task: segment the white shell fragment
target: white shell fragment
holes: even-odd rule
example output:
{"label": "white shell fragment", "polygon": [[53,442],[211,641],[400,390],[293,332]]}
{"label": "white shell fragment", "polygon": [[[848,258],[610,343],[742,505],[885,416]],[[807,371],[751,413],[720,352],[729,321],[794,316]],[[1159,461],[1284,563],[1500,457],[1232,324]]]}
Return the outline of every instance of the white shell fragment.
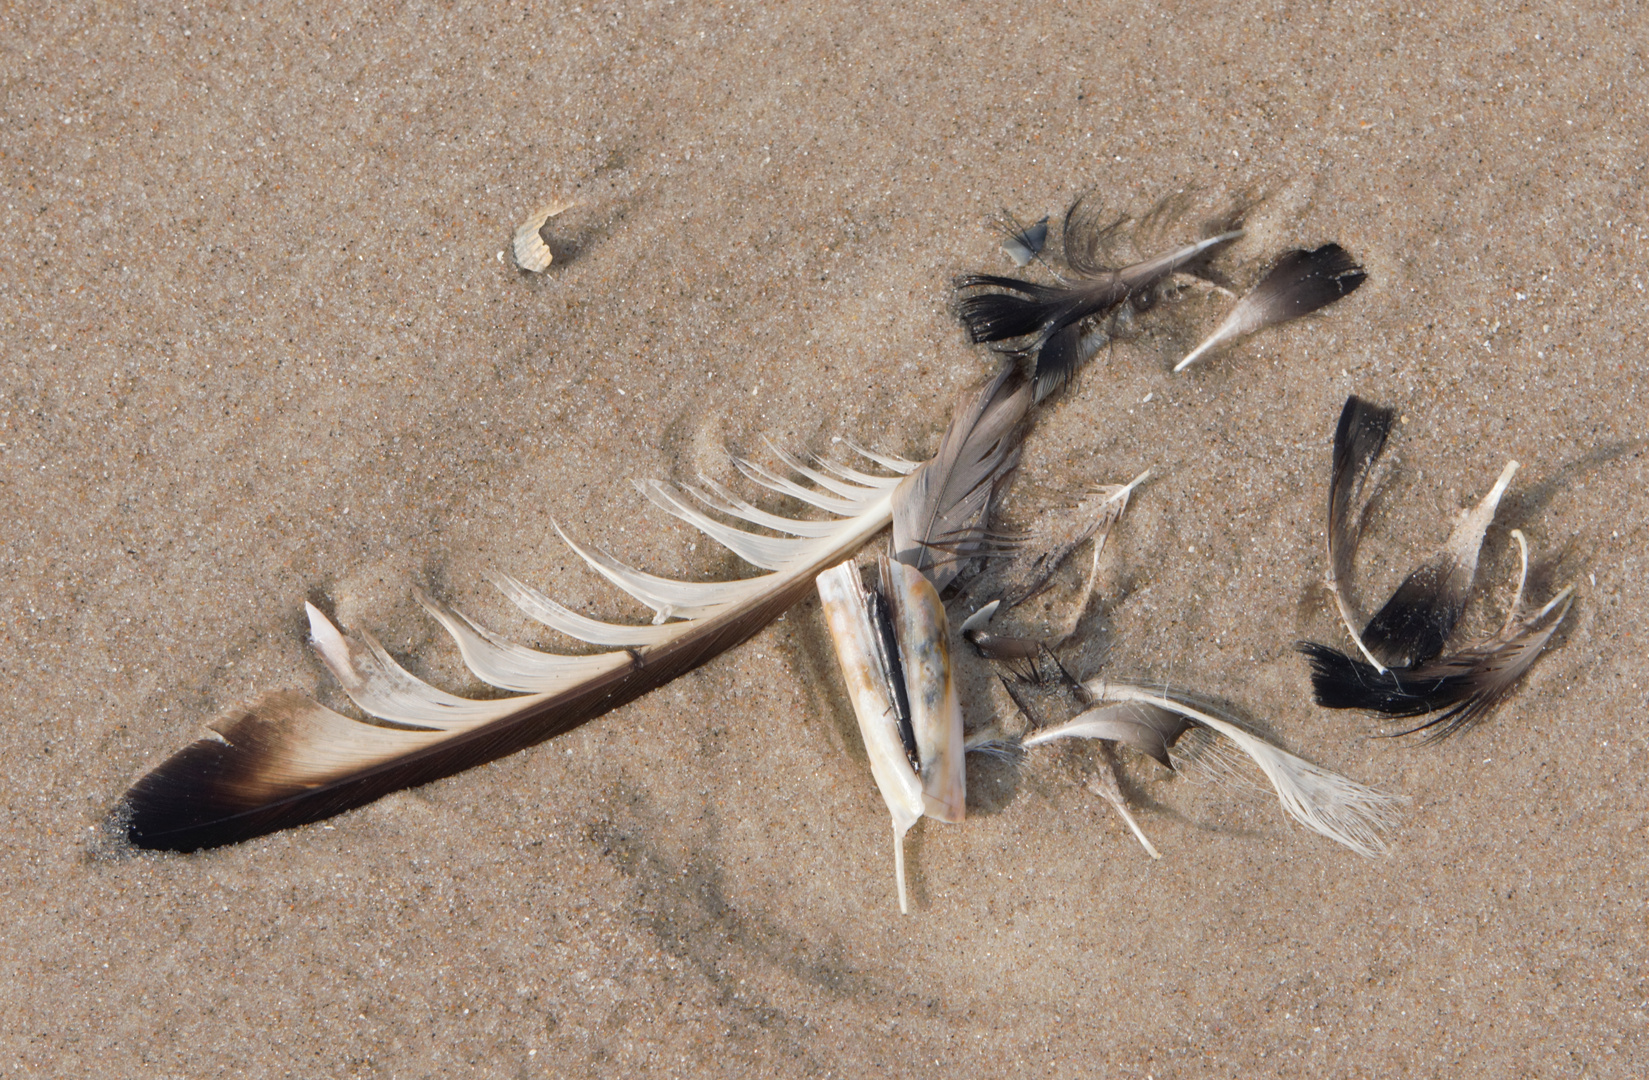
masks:
{"label": "white shell fragment", "polygon": [[830,637],[833,641],[870,762],[872,775],[892,817],[897,888],[901,913],[908,912],[903,857],[903,837],[924,812],[923,785],[912,766],[900,735],[894,705],[894,691],[883,674],[883,665],[878,662],[878,637],[869,612],[869,592],[864,586],[858,566],[851,559],[819,574],[816,581]]}
{"label": "white shell fragment", "polygon": [[891,608],[918,755],[926,816],[948,823],[964,821],[966,788],[963,719],[951,658],[948,620],[937,590],[920,570],[883,558],[881,565],[885,590]]}
{"label": "white shell fragment", "polygon": [[574,203],[556,201],[540,207],[518,226],[514,233],[513,246],[514,261],[521,270],[542,274],[553,262],[553,254],[543,240],[540,231],[548,220],[572,207]]}

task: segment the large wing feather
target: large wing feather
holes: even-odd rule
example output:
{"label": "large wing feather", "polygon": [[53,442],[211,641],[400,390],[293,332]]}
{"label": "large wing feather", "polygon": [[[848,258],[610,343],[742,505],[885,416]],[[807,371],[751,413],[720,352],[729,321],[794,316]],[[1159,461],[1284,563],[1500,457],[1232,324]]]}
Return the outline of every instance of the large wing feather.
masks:
{"label": "large wing feather", "polygon": [[558,735],[665,684],[755,634],[809,591],[818,572],[852,554],[890,522],[898,475],[864,483],[833,479],[827,502],[842,514],[826,532],[814,522],[796,524],[803,538],[783,541],[737,530],[708,517],[669,484],[647,486],[650,499],[752,557],[772,572],[755,578],[719,583],[681,582],[649,575],[566,540],[589,565],[658,613],[656,625],[627,627],[582,617],[510,578],[494,580],[526,614],[572,636],[621,649],[592,655],[569,656],[540,652],[508,640],[424,595],[419,600],[455,639],[468,666],[485,682],[521,694],[492,700],[471,700],[434,688],[403,669],[371,635],[347,636],[314,606],[308,607],[313,644],[340,686],[371,720],[353,720],[291,692],[272,693],[212,725],[214,734],[195,742],[142,778],[126,793],[116,813],[130,842],[141,847],[186,850],[222,845],[332,816],[398,790],[457,773]]}
{"label": "large wing feather", "polygon": [[[511,641],[423,594],[418,599],[455,640],[466,663],[481,680],[518,696],[471,701],[417,680],[370,635],[348,636],[315,607],[309,607],[312,640],[324,663],[368,720],[351,719],[292,692],[272,693],[212,725],[213,733],[181,751],[131,786],[115,813],[131,843],[148,848],[187,850],[222,845],[332,816],[395,791],[457,773],[563,733],[661,686],[752,636],[805,595],[819,572],[844,560],[890,523],[896,506],[920,495],[924,511],[941,526],[973,520],[982,509],[974,489],[983,483],[985,498],[1010,450],[1029,395],[1001,390],[1010,380],[1005,372],[965,397],[941,443],[942,469],[867,452],[863,455],[896,475],[878,475],[820,461],[817,469],[786,453],[778,455],[807,485],[749,462],[735,462],[754,481],[837,515],[830,522],[790,520],[758,509],[711,484],[683,490],[657,481],[642,486],[650,501],[708,534],[768,574],[729,582],[685,582],[648,574],[560,535],[590,567],[655,611],[653,626],[626,626],[581,616],[510,577],[492,580],[523,613],[568,636],[617,650],[576,657],[542,652]],[[707,510],[791,536],[764,536],[720,521]],[[910,485],[909,473],[933,477],[934,485]]]}

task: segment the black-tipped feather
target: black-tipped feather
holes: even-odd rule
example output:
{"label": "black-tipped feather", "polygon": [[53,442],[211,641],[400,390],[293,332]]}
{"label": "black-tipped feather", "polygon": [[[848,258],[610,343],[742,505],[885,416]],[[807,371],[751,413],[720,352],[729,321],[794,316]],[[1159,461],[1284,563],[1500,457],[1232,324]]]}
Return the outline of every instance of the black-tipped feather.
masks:
{"label": "black-tipped feather", "polygon": [[1352,509],[1359,504],[1371,468],[1383,452],[1395,414],[1393,410],[1351,395],[1343,406],[1334,438],[1327,533],[1331,580],[1341,583],[1350,577],[1359,535],[1360,518]]}
{"label": "black-tipped feather", "polygon": [[[1315,701],[1323,708],[1354,708],[1402,718],[1441,713],[1404,734],[1427,730],[1431,739],[1443,738],[1477,721],[1498,703],[1530,666],[1568,611],[1571,599],[1568,589],[1531,617],[1522,615],[1522,578],[1505,625],[1497,635],[1445,656],[1444,651],[1467,606],[1486,529],[1519,465],[1511,461],[1488,493],[1458,521],[1441,550],[1405,579],[1378,613],[1358,632],[1359,617],[1347,589],[1360,532],[1362,496],[1369,473],[1385,447],[1393,418],[1392,411],[1354,396],[1347,398],[1336,427],[1329,497],[1327,582],[1348,632],[1364,658],[1313,642],[1299,642],[1296,648],[1310,660]],[[1521,532],[1512,532],[1523,552],[1525,576],[1528,549]]]}
{"label": "black-tipped feather", "polygon": [[1241,337],[1302,317],[1352,293],[1367,279],[1367,273],[1344,248],[1333,242],[1312,250],[1297,249],[1285,253],[1255,287],[1239,301],[1219,327],[1177,364],[1175,370],[1182,370],[1201,356]]}
{"label": "black-tipped feather", "polygon": [[993,275],[970,275],[958,279],[955,284],[958,290],[978,288],[1009,290],[1004,292],[982,292],[963,297],[958,303],[957,310],[973,344],[984,344],[1009,340],[1037,333],[1046,321],[1050,307],[1064,295],[1064,289]]}
{"label": "black-tipped feather", "polygon": [[994,343],[1028,338],[1014,352],[1033,359],[1036,397],[1039,401],[1064,384],[1086,357],[1079,323],[1115,312],[1127,302],[1143,312],[1155,302],[1155,288],[1174,273],[1197,268],[1222,246],[1241,236],[1235,211],[1219,224],[1221,231],[1166,254],[1118,268],[1107,264],[1127,218],[1104,220],[1091,201],[1080,197],[1067,213],[1063,233],[1064,260],[1082,279],[1072,283],[1053,286],[993,275],[970,275],[957,280],[958,290],[1000,290],[964,296],[958,301],[957,312],[973,343]]}
{"label": "black-tipped feather", "polygon": [[[983,511],[992,487],[1012,458],[1030,390],[1008,370],[980,389],[967,391],[942,442],[940,460],[921,467],[886,455],[866,454],[897,474],[923,473],[926,482],[906,486],[900,476],[834,479],[797,462],[786,462],[821,486],[812,490],[747,464],[745,471],[759,482],[842,516],[821,532],[819,522],[794,522],[796,540],[750,534],[707,517],[669,486],[652,485],[652,500],[772,572],[761,577],[714,583],[677,582],[638,572],[599,552],[572,546],[593,568],[659,612],[659,626],[627,627],[581,617],[515,583],[506,591],[525,612],[566,634],[600,643],[634,643],[616,651],[576,657],[537,652],[507,641],[431,601],[425,605],[456,639],[471,670],[492,685],[524,689],[524,696],[482,701],[453,697],[412,677],[372,640],[346,637],[321,612],[310,610],[312,640],[344,690],[375,720],[357,721],[292,693],[274,693],[212,725],[215,733],[183,749],[132,786],[112,814],[136,846],[184,851],[226,844],[329,817],[403,788],[420,785],[505,756],[590,721],[680,676],[757,633],[813,588],[815,575],[852,554],[890,523],[899,504],[928,522],[927,539],[965,539]],[[730,517],[781,530],[787,521],[734,501],[713,499],[705,504]]]}
{"label": "black-tipped feather", "polygon": [[1395,414],[1392,410],[1350,395],[1342,408],[1334,440],[1327,526],[1328,585],[1348,632],[1362,649],[1359,629],[1363,620],[1349,589],[1356,549],[1360,538],[1362,494],[1372,467],[1383,452]]}
{"label": "black-tipped feather", "polygon": [[1362,631],[1362,645],[1385,666],[1414,667],[1440,655],[1463,614],[1469,598],[1485,533],[1518,464],[1512,461],[1480,503],[1464,515],[1442,548],[1420,567],[1410,574]]}
{"label": "black-tipped feather", "polygon": [[143,848],[184,851],[224,845],[333,816],[404,788],[418,786],[497,759],[576,728],[696,668],[755,634],[812,590],[812,577],[801,575],[754,607],[709,620],[695,632],[670,644],[636,651],[634,662],[489,724],[412,749],[366,769],[351,769],[346,759],[334,769],[294,767],[289,750],[295,740],[323,743],[316,756],[325,757],[325,746],[390,730],[352,720],[289,692],[276,692],[212,725],[217,736],[198,740],[140,779],[125,795],[118,813],[130,843]]}

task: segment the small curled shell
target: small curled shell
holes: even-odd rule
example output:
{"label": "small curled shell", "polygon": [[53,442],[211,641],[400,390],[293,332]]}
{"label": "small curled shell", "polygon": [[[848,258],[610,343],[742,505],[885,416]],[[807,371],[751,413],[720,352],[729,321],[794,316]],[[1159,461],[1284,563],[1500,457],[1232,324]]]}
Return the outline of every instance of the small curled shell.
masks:
{"label": "small curled shell", "polygon": [[548,220],[571,208],[574,203],[556,201],[540,207],[518,226],[514,233],[513,246],[514,261],[521,270],[537,273],[543,273],[553,261],[553,252],[543,241],[540,231]]}

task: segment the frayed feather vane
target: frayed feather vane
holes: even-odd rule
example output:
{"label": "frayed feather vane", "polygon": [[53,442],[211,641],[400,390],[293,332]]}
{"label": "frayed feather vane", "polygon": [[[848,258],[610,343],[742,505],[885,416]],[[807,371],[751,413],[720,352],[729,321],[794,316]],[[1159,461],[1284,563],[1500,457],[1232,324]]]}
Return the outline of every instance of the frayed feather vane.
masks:
{"label": "frayed feather vane", "polygon": [[[400,666],[371,634],[347,635],[312,604],[308,609],[313,646],[344,691],[371,720],[354,720],[289,691],[270,694],[212,724],[213,733],[184,749],[132,785],[115,814],[131,844],[184,851],[221,845],[326,818],[396,791],[460,772],[563,733],[655,689],[749,638],[808,593],[818,572],[858,550],[892,520],[895,491],[918,464],[880,453],[869,457],[886,475],[821,462],[818,468],[787,459],[805,484],[744,461],[739,466],[753,480],[834,515],[828,522],[795,520],[757,510],[714,485],[680,487],[653,481],[643,489],[656,505],[692,524],[768,574],[726,582],[685,582],[647,574],[560,534],[587,565],[655,612],[651,625],[605,623],[577,614],[514,578],[499,576],[494,582],[523,613],[570,637],[612,650],[578,657],[540,652],[515,643],[420,593],[419,600],[455,640],[466,664],[483,681],[520,696],[478,701],[457,697],[424,683]],[[769,537],[714,519],[705,510],[792,535]]]}
{"label": "frayed feather vane", "polygon": [[1329,493],[1327,582],[1345,629],[1361,659],[1316,642],[1300,642],[1297,647],[1310,661],[1315,701],[1325,708],[1363,710],[1393,717],[1429,719],[1396,734],[1424,733],[1429,741],[1445,738],[1481,720],[1522,678],[1565,618],[1573,601],[1573,586],[1564,588],[1542,606],[1527,607],[1523,596],[1528,577],[1528,546],[1522,531],[1511,532],[1520,552],[1520,572],[1504,621],[1497,631],[1452,653],[1444,653],[1469,601],[1484,536],[1519,466],[1511,461],[1484,497],[1460,517],[1441,549],[1404,579],[1382,608],[1363,626],[1348,586],[1362,524],[1360,506],[1367,475],[1385,448],[1393,413],[1352,395],[1344,405],[1336,431]]}

